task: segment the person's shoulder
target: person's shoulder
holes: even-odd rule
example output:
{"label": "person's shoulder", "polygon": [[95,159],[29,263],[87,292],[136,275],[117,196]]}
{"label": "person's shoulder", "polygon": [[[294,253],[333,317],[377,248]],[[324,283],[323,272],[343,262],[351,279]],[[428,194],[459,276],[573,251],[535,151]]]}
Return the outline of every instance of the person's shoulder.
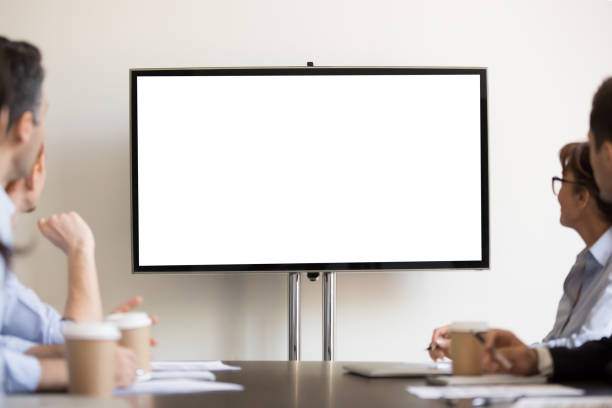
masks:
{"label": "person's shoulder", "polygon": [[4,286],[4,290],[7,292],[14,291],[18,291],[22,290],[27,289],[20,281],[16,275],[12,272],[11,271],[7,271],[5,278]]}

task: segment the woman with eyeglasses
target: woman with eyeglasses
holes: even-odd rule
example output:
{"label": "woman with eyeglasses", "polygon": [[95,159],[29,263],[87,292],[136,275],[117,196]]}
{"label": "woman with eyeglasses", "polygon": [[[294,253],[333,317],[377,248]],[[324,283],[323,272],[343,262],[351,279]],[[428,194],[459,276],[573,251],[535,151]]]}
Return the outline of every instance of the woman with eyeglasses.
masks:
{"label": "woman with eyeglasses", "polygon": [[[559,303],[555,322],[552,329],[539,345],[550,347],[564,346],[574,348],[588,341],[610,336],[612,332],[612,290],[612,205],[606,203],[601,199],[589,159],[589,144],[585,143],[568,143],[560,150],[559,157],[562,169],[562,177],[552,177],[553,193],[557,196],[560,206],[560,223],[564,226],[574,229],[581,237],[586,246],[576,257],[576,261],[566,278],[563,287],[563,294]],[[429,349],[430,357],[435,361],[445,356],[450,358],[450,333],[449,326],[444,326],[434,330]]]}

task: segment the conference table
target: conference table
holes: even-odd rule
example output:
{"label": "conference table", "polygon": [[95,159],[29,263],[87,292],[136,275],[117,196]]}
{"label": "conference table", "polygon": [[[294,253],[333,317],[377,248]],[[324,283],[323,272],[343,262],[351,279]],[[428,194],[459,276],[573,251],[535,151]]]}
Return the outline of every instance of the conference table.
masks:
{"label": "conference table", "polygon": [[[0,405],[7,408],[20,407],[28,408],[79,407],[160,408],[205,407],[242,408],[260,407],[309,408],[360,408],[449,407],[447,403],[437,400],[426,400],[417,398],[406,391],[408,385],[424,385],[424,379],[394,378],[371,379],[346,373],[341,362],[240,361],[225,361],[229,364],[241,367],[239,371],[216,371],[217,382],[235,383],[244,386],[244,391],[229,391],[192,394],[152,395],[134,395],[115,397],[111,400],[98,400],[61,394],[42,394],[5,397],[5,401]],[[567,384],[585,389],[588,395],[612,395],[612,387],[602,382],[584,382]],[[471,407],[473,403],[469,400],[459,400],[455,407]],[[509,406],[501,404],[495,407]]]}

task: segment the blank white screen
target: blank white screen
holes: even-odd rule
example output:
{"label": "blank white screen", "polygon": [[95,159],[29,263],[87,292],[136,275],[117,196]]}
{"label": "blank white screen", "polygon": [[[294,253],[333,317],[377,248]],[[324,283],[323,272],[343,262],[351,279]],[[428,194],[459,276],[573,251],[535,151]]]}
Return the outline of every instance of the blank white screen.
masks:
{"label": "blank white screen", "polygon": [[406,262],[481,260],[480,76],[476,75],[359,75],[313,76],[142,76],[137,78],[139,266],[286,263]]}

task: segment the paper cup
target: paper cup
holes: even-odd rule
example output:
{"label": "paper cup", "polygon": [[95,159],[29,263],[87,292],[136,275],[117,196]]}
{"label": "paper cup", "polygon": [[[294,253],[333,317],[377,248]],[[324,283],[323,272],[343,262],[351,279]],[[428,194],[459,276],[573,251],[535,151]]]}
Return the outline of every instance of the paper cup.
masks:
{"label": "paper cup", "polygon": [[134,351],[137,357],[138,363],[138,368],[145,373],[151,372],[151,367],[150,362],[151,358],[150,341],[150,329],[152,322],[148,315],[143,312],[132,312],[128,313],[121,313],[109,315],[105,321],[116,325],[121,332],[121,337],[119,344]]}
{"label": "paper cup", "polygon": [[482,363],[484,355],[484,346],[474,335],[475,332],[484,332],[488,331],[488,325],[484,322],[453,322],[450,327],[451,337],[451,345],[452,371],[453,375],[472,376],[482,375],[483,372]]}
{"label": "paper cup", "polygon": [[111,396],[114,386],[115,352],[120,333],[115,325],[103,323],[75,323],[64,326],[63,333],[66,341],[69,375],[69,393],[106,397]]}

